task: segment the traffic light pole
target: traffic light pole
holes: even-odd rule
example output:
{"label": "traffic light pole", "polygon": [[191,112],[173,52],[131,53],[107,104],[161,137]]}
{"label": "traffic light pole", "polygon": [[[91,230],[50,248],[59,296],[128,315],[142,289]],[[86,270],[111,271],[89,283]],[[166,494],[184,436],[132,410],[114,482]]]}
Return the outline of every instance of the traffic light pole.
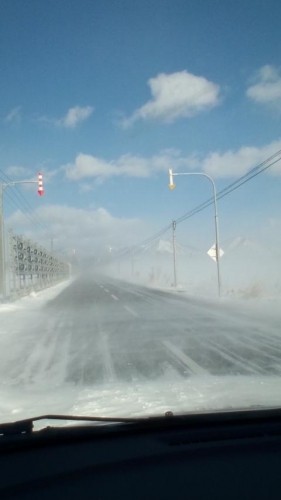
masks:
{"label": "traffic light pole", "polygon": [[176,186],[172,177],[181,175],[190,176],[190,175],[197,176],[202,176],[206,178],[210,181],[212,185],[213,195],[214,210],[215,220],[215,238],[216,258],[217,270],[218,292],[218,296],[221,297],[221,287],[220,264],[220,257],[219,234],[218,212],[217,205],[217,195],[215,183],[212,177],[205,173],[201,172],[184,172],[176,173],[171,169],[169,169],[169,187],[172,191]]}
{"label": "traffic light pole", "polygon": [[42,178],[42,174],[38,174],[38,180],[34,181],[29,180],[17,181],[13,181],[6,183],[0,183],[0,300],[1,296],[5,301],[7,295],[6,286],[6,270],[5,239],[4,216],[4,204],[3,202],[4,190],[8,187],[20,184],[38,184],[38,193],[41,197],[44,193],[44,191]]}

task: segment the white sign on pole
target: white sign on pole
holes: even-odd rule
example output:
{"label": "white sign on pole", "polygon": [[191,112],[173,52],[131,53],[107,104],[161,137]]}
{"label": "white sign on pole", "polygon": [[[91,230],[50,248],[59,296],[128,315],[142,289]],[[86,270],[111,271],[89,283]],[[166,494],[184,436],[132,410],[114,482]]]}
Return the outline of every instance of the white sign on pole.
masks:
{"label": "white sign on pole", "polygon": [[[215,244],[208,250],[207,254],[215,261],[217,260],[216,253],[216,246]],[[224,251],[220,248],[219,251],[219,255],[220,259],[224,254]]]}

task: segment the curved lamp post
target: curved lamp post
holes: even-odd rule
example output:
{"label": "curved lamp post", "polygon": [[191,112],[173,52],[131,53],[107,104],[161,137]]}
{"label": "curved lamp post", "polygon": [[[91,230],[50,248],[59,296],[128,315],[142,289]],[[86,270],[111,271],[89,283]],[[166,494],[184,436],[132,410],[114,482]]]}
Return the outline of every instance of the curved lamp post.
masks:
{"label": "curved lamp post", "polygon": [[211,182],[212,186],[215,217],[215,245],[216,255],[217,271],[218,291],[218,295],[221,296],[221,288],[220,265],[220,258],[219,235],[219,224],[218,219],[217,200],[216,187],[214,181],[212,177],[205,173],[200,172],[176,173],[171,169],[169,169],[169,187],[171,190],[175,189],[176,185],[174,182],[174,176],[185,175],[201,176],[207,178]]}

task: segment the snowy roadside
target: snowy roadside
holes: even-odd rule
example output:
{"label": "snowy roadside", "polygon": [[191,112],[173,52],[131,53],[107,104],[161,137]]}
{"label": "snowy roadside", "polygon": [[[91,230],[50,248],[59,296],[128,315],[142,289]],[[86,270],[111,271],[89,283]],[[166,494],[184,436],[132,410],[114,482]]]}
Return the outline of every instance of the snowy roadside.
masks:
{"label": "snowy roadside", "polygon": [[45,305],[48,301],[53,299],[69,286],[75,281],[75,278],[71,278],[67,280],[52,286],[46,289],[36,292],[32,292],[28,295],[18,299],[12,302],[0,304],[0,313],[6,312],[10,312],[18,310],[23,310],[30,309],[39,308]]}

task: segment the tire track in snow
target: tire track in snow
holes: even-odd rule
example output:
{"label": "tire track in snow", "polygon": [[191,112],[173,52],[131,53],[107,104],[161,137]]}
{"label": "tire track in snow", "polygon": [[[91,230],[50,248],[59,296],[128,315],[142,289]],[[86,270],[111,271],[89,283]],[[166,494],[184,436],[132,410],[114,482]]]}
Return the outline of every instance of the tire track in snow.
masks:
{"label": "tire track in snow", "polygon": [[224,359],[232,363],[236,367],[241,369],[245,372],[248,372],[252,374],[260,374],[260,373],[264,374],[264,370],[257,365],[242,357],[230,351],[226,348],[219,345],[214,341],[206,338],[205,343],[208,348]]}
{"label": "tire track in snow", "polygon": [[23,379],[24,385],[35,384],[39,382],[54,383],[60,383],[65,379],[67,368],[67,354],[69,350],[72,329],[68,320],[59,318],[60,319],[55,318],[47,327],[46,332],[43,337],[38,336],[38,341],[34,349],[27,358],[25,367],[21,377]]}
{"label": "tire track in snow", "polygon": [[124,306],[123,304],[123,308],[132,315],[137,318],[139,318],[140,317],[138,313],[132,309],[132,308],[125,304]]}
{"label": "tire track in snow", "polygon": [[[237,337],[233,338],[228,333],[225,337],[229,342],[232,345],[233,349],[240,346],[240,349],[248,350],[249,352],[253,353],[258,362],[257,355],[259,355],[260,361],[266,362],[268,360],[276,363],[280,363],[281,359],[281,351],[277,349],[279,351],[279,355],[275,353],[273,347],[269,353],[268,351],[267,343],[257,340],[252,336],[247,338],[243,337]],[[281,370],[281,365],[279,370]],[[257,365],[257,363],[254,364]]]}
{"label": "tire track in snow", "polygon": [[101,355],[103,359],[103,363],[106,381],[109,382],[116,380],[116,374],[115,372],[113,363],[111,353],[109,348],[108,335],[105,331],[101,331],[99,332],[100,338],[100,347]]}

